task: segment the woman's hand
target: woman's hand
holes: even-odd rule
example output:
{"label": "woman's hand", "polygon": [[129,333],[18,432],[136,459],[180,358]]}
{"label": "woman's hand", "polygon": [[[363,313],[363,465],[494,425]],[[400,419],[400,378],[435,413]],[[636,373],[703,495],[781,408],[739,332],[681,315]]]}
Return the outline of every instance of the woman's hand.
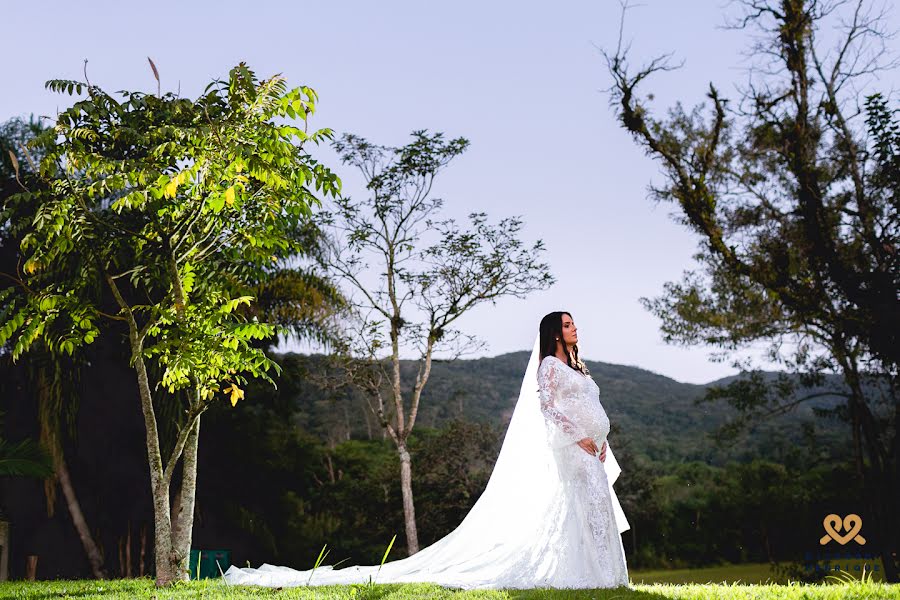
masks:
{"label": "woman's hand", "polygon": [[586,437],[577,442],[578,445],[588,453],[592,455],[596,455],[598,449],[596,444],[592,438]]}
{"label": "woman's hand", "polygon": [[[598,452],[598,448],[592,438],[586,437],[576,443],[589,454],[596,456]],[[607,444],[604,440],[602,448],[600,451],[600,457],[601,462],[605,462],[606,450]]]}

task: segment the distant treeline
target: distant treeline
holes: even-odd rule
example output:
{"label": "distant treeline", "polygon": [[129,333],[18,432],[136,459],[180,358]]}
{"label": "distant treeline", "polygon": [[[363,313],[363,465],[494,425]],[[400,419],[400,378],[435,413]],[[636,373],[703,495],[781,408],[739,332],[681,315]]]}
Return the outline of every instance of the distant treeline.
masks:
{"label": "distant treeline", "polygon": [[[764,424],[722,448],[707,435],[731,415],[726,407],[693,405],[705,387],[681,383],[639,369],[588,361],[614,428],[610,438],[624,471],[615,488],[633,528],[623,535],[630,568],[703,565],[726,561],[797,561],[817,546],[824,515],[863,511],[848,491],[855,489],[843,424],[816,417],[805,411]],[[322,377],[325,357],[289,354],[276,357],[284,369],[277,390],[264,385],[248,388],[247,399],[233,408],[223,403],[213,407],[202,425],[194,548],[231,549],[236,564],[272,562],[308,569],[325,543],[331,548],[328,563],[377,564],[394,533],[403,538],[403,521],[396,452],[368,413],[363,397],[353,390],[324,391],[312,384],[311,373]],[[420,537],[424,547],[455,528],[486,486],[517,396],[528,353],[520,352],[495,357],[435,364],[412,447]],[[97,347],[83,380],[65,449],[72,477],[111,574],[128,575],[124,547],[131,541],[131,575],[138,575],[142,528],[152,545],[152,522],[139,403],[129,395],[131,373],[115,355],[114,344]],[[39,554],[39,577],[86,577],[91,572],[60,497],[50,518],[41,481],[4,480],[0,504],[12,526],[11,577],[22,577],[26,555]],[[22,365],[0,362],[0,394],[6,414],[5,435],[10,441],[38,436],[35,404]],[[394,544],[391,559],[403,556],[403,544]],[[144,573],[152,567],[148,546]]]}

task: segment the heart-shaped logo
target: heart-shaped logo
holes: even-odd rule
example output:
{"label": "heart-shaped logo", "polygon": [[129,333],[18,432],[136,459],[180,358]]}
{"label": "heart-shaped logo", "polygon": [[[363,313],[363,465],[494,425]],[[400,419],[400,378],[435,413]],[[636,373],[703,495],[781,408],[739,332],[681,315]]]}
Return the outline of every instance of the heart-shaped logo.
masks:
{"label": "heart-shaped logo", "polygon": [[[860,533],[862,526],[862,519],[856,514],[850,514],[844,517],[843,522],[839,515],[833,513],[826,516],[823,521],[823,525],[828,535],[823,536],[820,540],[820,545],[825,545],[832,539],[843,545],[847,544],[849,541],[854,540],[862,546],[866,543],[865,538]],[[847,532],[846,535],[840,535],[834,526],[840,527]]]}

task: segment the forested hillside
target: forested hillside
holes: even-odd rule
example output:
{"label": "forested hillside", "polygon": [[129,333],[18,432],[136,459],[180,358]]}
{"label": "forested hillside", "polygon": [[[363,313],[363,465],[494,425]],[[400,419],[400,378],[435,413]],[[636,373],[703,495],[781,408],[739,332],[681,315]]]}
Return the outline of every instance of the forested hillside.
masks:
{"label": "forested hillside", "polygon": [[[744,462],[757,458],[767,458],[781,462],[800,446],[829,446],[840,450],[848,435],[845,423],[814,416],[812,407],[831,408],[839,402],[837,397],[821,397],[800,405],[792,412],[754,426],[735,442],[718,449],[709,435],[737,413],[724,402],[695,404],[704,394],[707,386],[728,382],[731,378],[702,385],[682,383],[640,368],[587,360],[588,366],[601,391],[601,401],[612,422],[611,444],[651,460],[683,462],[697,460],[719,466],[731,459]],[[454,418],[506,427],[515,405],[529,353],[522,351],[492,357],[434,363],[418,416],[418,423],[439,429]],[[298,424],[334,443],[347,439],[380,437],[381,433],[366,406],[364,397],[357,392],[327,393],[304,381],[306,372],[321,372],[325,357],[284,354],[276,359],[286,369],[280,391],[260,388],[258,393],[275,395],[296,407]],[[406,382],[414,379],[414,364],[403,365]],[[840,382],[836,378],[828,382],[840,390]]]}

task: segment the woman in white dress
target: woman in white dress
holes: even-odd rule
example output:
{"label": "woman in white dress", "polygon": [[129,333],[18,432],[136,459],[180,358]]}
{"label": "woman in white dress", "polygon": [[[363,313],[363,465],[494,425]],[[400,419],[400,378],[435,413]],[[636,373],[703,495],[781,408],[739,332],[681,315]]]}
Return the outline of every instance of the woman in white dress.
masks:
{"label": "woman in white dress", "polygon": [[604,465],[610,422],[599,400],[599,388],[591,377],[585,364],[579,359],[577,327],[568,312],[554,312],[545,316],[540,325],[540,364],[537,375],[540,393],[540,407],[548,428],[548,439],[553,450],[562,485],[578,501],[573,504],[577,517],[573,517],[583,531],[580,542],[583,546],[581,573],[585,584],[594,583],[588,587],[611,587],[628,584],[627,565],[616,518],[611,487]]}
{"label": "woman in white dress", "polygon": [[459,526],[443,538],[407,558],[380,565],[354,566],[336,569],[328,565],[305,571],[266,564],[257,569],[232,566],[224,575],[229,584],[272,586],[323,585],[374,582],[381,583],[430,582],[453,588],[607,588],[630,585],[621,534],[630,527],[612,487],[621,471],[608,443],[609,420],[599,400],[599,389],[578,355],[577,330],[569,312],[553,312],[543,318],[522,383],[519,397],[493,472],[484,492]]}

